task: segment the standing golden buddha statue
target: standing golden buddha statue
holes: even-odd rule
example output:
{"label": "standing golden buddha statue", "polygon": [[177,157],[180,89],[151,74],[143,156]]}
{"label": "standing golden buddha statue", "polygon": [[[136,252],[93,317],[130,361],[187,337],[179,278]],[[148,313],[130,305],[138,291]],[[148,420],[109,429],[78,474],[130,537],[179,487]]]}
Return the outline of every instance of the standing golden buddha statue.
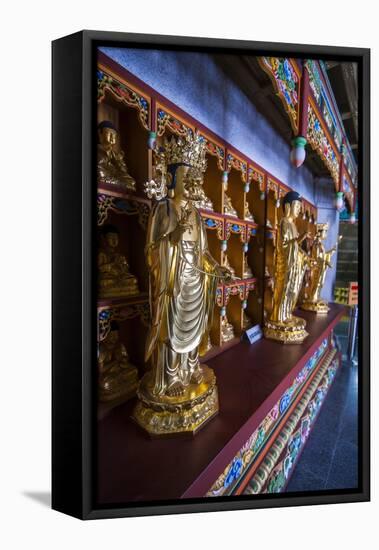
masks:
{"label": "standing golden buddha statue", "polygon": [[291,191],[284,196],[283,203],[284,215],[280,222],[276,245],[273,302],[273,307],[269,319],[265,321],[264,334],[266,338],[289,344],[300,344],[309,335],[305,330],[306,323],[304,319],[293,315],[301,288],[305,270],[309,262],[307,254],[301,249],[300,245],[305,239],[311,236],[307,233],[299,236],[295,222],[300,212],[301,206],[301,197],[297,192]]}
{"label": "standing golden buddha statue", "polygon": [[327,269],[332,267],[331,259],[337,248],[336,244],[330,251],[325,251],[323,243],[327,236],[328,227],[328,223],[320,223],[316,225],[316,234],[311,248],[310,255],[311,259],[310,278],[309,288],[306,291],[301,308],[308,311],[312,311],[320,314],[324,314],[328,313],[329,309],[327,302],[321,299],[320,296],[325,280]]}
{"label": "standing golden buddha statue", "polygon": [[160,436],[187,433],[194,434],[218,412],[218,395],[214,371],[199,362],[199,354],[206,352],[214,307],[217,283],[221,279],[228,279],[230,272],[216,262],[209,252],[206,233],[200,214],[185,189],[193,180],[195,174],[204,173],[206,168],[206,157],[205,140],[197,134],[188,133],[185,137],[172,138],[158,151],[160,182],[151,181],[145,185],[149,197],[161,197],[153,207],[149,220],[145,252],[150,278],[150,298],[151,324],[146,342],[145,361],[151,361],[152,367],[141,380],[137,394],[139,399],[133,414],[135,421],[152,436]]}
{"label": "standing golden buddha statue", "polygon": [[118,185],[131,191],[135,191],[136,183],[133,177],[129,173],[124,158],[124,153],[119,150],[119,137],[115,126],[109,121],[102,121],[98,126],[97,166],[97,171],[98,185],[103,183],[107,184]]}

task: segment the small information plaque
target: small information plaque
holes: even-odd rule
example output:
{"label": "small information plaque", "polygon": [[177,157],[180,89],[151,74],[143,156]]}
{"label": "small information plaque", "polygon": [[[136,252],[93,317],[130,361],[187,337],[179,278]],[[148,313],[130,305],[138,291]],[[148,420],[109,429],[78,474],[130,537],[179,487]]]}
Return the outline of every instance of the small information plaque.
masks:
{"label": "small information plaque", "polygon": [[358,305],[358,283],[356,282],[350,282],[349,287],[349,291],[348,304],[349,306],[353,306]]}
{"label": "small information plaque", "polygon": [[250,345],[261,339],[263,334],[262,331],[261,326],[258,324],[254,326],[245,331],[245,336],[249,341]]}

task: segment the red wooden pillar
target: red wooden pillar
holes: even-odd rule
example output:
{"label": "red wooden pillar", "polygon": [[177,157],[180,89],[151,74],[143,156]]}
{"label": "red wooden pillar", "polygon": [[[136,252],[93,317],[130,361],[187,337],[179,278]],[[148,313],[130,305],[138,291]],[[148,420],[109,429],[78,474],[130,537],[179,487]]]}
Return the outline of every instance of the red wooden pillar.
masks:
{"label": "red wooden pillar", "polygon": [[306,139],[307,134],[308,122],[308,109],[309,87],[309,73],[305,63],[307,62],[304,59],[303,64],[301,83],[300,96],[299,121],[298,137],[302,137]]}
{"label": "red wooden pillar", "polygon": [[343,186],[344,164],[344,157],[343,152],[345,145],[345,138],[343,138],[342,141],[340,156],[339,173],[339,179],[338,188],[336,194],[336,207],[339,211],[343,209],[344,205],[344,193]]}
{"label": "red wooden pillar", "polygon": [[354,194],[352,210],[350,213],[350,223],[354,224],[356,221],[355,213],[356,209],[357,194],[357,190],[355,187],[353,193]]}
{"label": "red wooden pillar", "polygon": [[292,164],[298,169],[304,162],[306,155],[305,146],[307,142],[308,114],[309,83],[309,74],[306,65],[306,60],[303,60],[302,74],[300,84],[299,120],[297,136],[292,139],[292,148],[290,158]]}

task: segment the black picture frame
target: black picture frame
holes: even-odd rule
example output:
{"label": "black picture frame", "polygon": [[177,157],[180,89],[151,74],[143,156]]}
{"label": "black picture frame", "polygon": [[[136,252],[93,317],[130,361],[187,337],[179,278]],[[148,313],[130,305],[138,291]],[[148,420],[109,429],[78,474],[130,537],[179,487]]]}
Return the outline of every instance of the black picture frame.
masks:
{"label": "black picture frame", "polygon": [[[370,49],[168,36],[106,32],[86,30],[54,41],[52,45],[53,145],[53,195],[52,199],[53,225],[52,275],[53,279],[52,344],[52,505],[53,509],[84,519],[277,507],[366,501],[370,499],[370,225]],[[96,188],[93,184],[95,147],[93,127],[96,119],[95,102],[96,47],[106,45],[129,47],[137,46],[210,51],[227,51],[231,53],[269,54],[357,61],[359,74],[359,145],[360,151],[359,174],[359,283],[360,293],[359,348],[360,373],[359,388],[359,450],[360,486],[357,491],[326,491],[321,494],[307,494],[209,499],[199,499],[97,508],[94,504],[94,491],[96,403],[93,397],[96,381],[91,366],[95,360],[96,323],[94,292],[95,264],[94,260]],[[75,200],[67,200],[71,195]]]}

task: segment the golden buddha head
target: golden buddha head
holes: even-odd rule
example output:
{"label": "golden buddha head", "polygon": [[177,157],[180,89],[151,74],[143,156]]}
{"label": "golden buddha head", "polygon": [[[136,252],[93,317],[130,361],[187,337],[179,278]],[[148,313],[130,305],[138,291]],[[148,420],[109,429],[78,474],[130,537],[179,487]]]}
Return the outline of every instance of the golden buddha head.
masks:
{"label": "golden buddha head", "polygon": [[108,224],[103,227],[101,231],[101,235],[103,243],[107,248],[115,249],[118,247],[119,241],[119,232],[117,228],[115,226]]}
{"label": "golden buddha head", "polygon": [[163,162],[167,167],[167,174],[168,178],[167,185],[170,197],[174,195],[181,196],[185,194],[186,186],[193,184],[193,179],[200,179],[205,171],[207,166],[206,155],[206,140],[197,132],[188,131],[186,135],[177,137],[172,136],[170,140],[166,139],[160,155]]}
{"label": "golden buddha head", "polygon": [[283,210],[285,217],[289,217],[296,218],[299,216],[301,210],[302,200],[300,194],[294,191],[290,191],[284,196],[282,206],[283,206]]}
{"label": "golden buddha head", "polygon": [[107,120],[103,120],[98,126],[98,138],[100,144],[107,148],[112,148],[116,145],[117,141],[118,133],[116,128],[112,122]]}
{"label": "golden buddha head", "polygon": [[316,235],[317,235],[319,239],[324,240],[326,239],[328,231],[329,225],[328,223],[317,223],[316,226]]}
{"label": "golden buddha head", "polygon": [[168,192],[171,197],[175,195],[179,196],[183,196],[185,193],[185,189],[188,183],[188,181],[186,177],[188,172],[190,169],[189,165],[178,163],[168,165],[167,169],[168,173]]}

